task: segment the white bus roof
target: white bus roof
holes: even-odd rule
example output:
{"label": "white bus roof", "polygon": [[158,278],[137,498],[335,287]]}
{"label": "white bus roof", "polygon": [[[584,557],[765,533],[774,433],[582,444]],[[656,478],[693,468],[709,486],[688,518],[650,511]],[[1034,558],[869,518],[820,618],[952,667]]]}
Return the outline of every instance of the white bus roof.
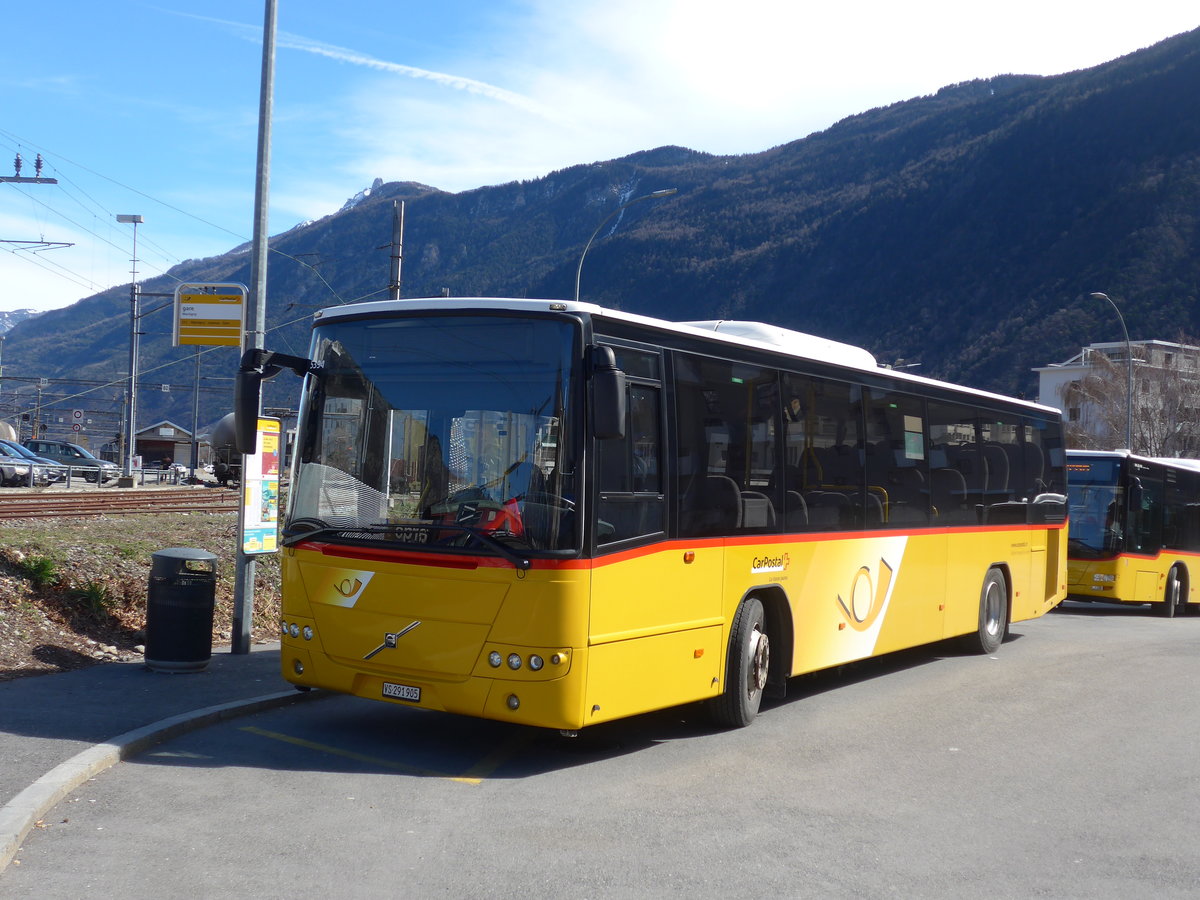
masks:
{"label": "white bus roof", "polygon": [[901,370],[880,367],[872,354],[863,348],[764,323],[729,320],[674,322],[607,308],[585,302],[543,299],[469,298],[422,298],[363,302],[327,308],[318,312],[315,318],[316,323],[338,318],[394,312],[399,313],[418,310],[504,310],[526,312],[579,312],[598,319],[608,319],[642,325],[681,334],[699,335],[728,344],[767,349],[816,362],[829,363],[852,370],[881,374],[916,385],[943,386],[980,398],[1018,404],[1042,412],[1058,414],[1059,410],[1034,402],[940,381]]}
{"label": "white bus roof", "polygon": [[1186,458],[1166,457],[1148,457],[1136,454],[1126,449],[1122,449],[1110,451],[1070,449],[1066,451],[1069,457],[1083,456],[1109,458],[1130,458],[1195,471],[1200,471],[1200,460]]}

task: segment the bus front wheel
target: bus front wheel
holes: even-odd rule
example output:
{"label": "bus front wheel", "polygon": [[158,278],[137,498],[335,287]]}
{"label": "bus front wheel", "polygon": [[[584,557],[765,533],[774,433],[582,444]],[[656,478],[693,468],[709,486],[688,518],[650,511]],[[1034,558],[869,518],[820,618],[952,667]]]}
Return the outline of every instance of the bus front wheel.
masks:
{"label": "bus front wheel", "polygon": [[993,567],[988,570],[983,583],[980,596],[977,631],[963,637],[964,645],[971,651],[986,654],[994,653],[1000,646],[1008,631],[1008,599],[1007,584],[1004,573],[998,568]]}
{"label": "bus front wheel", "polygon": [[765,617],[762,601],[755,597],[747,597],[740,605],[735,615],[731,631],[724,689],[723,693],[712,700],[710,709],[714,721],[721,727],[737,728],[749,725],[758,713],[767,679],[770,659],[770,641],[764,627]]}

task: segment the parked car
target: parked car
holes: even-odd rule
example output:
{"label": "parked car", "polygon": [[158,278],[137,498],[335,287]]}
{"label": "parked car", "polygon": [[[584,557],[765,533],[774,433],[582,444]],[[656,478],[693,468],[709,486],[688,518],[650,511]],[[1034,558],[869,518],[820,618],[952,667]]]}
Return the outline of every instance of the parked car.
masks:
{"label": "parked car", "polygon": [[37,455],[71,467],[79,472],[88,481],[104,483],[117,477],[120,473],[119,467],[113,463],[96,457],[84,448],[76,444],[66,441],[39,439],[31,439],[24,442],[24,446]]}
{"label": "parked car", "polygon": [[24,486],[29,484],[30,469],[34,469],[34,485],[44,485],[46,481],[46,473],[44,468],[37,466],[23,457],[7,455],[0,455],[0,486]]}
{"label": "parked car", "polygon": [[45,470],[47,483],[57,483],[65,480],[67,476],[67,466],[52,460],[38,456],[21,444],[11,440],[0,439],[0,454],[28,460],[34,463],[34,465]]}

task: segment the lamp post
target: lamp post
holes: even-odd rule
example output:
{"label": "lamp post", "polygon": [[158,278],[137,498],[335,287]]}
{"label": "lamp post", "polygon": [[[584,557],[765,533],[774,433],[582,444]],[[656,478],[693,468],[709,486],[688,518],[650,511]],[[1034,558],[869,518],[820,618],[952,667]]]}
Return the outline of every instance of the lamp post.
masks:
{"label": "lamp post", "polygon": [[1117,306],[1107,294],[1096,292],[1089,294],[1092,299],[1108,301],[1116,313],[1120,322],[1125,339],[1127,359],[1127,391],[1126,414],[1126,426],[1125,437],[1126,449],[1133,450],[1132,437],[1132,401],[1133,367],[1132,349],[1129,335],[1124,318]]}
{"label": "lamp post", "polygon": [[675,194],[678,189],[672,188],[655,191],[632,199],[619,206],[603,219],[589,238],[581,254],[576,274],[574,298],[578,303],[580,294],[580,281],[583,262],[592,243],[603,227],[615,216],[627,208],[639,202],[650,199],[658,199]]}
{"label": "lamp post", "polygon": [[132,479],[134,467],[136,423],[138,346],[139,342],[138,321],[137,248],[137,226],[145,221],[142,215],[117,214],[116,219],[118,223],[133,225],[133,247],[130,294],[131,306],[129,359],[128,407],[129,411],[126,424],[126,444],[122,472],[123,477],[122,486],[132,487]]}

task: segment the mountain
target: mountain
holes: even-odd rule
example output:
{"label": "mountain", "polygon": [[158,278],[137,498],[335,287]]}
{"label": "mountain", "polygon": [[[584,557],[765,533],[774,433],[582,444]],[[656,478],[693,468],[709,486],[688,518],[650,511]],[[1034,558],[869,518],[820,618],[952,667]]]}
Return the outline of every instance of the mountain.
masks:
{"label": "mountain", "polygon": [[[1034,395],[1031,367],[1068,357],[1089,341],[1119,339],[1121,329],[1110,306],[1087,297],[1101,290],[1119,302],[1133,339],[1200,334],[1200,115],[1200,30],[1090,69],[1052,77],[1009,75],[948,86],[936,93],[851,116],[820,133],[752,155],[720,156],[667,146],[611,161],[574,166],[537,179],[452,194],[412,182],[377,182],[336,213],[273,237],[268,272],[268,347],[302,354],[310,315],[319,307],[386,296],[394,201],[405,201],[403,296],[454,296],[573,297],[581,250],[597,226],[625,200],[670,187],[677,195],[633,205],[607,223],[586,254],[580,299],[669,319],[739,318],[761,320],[868,347],[882,362],[919,360],[924,374],[1006,393]],[[17,325],[8,337],[6,357],[24,372],[57,380],[43,401],[99,383],[120,382],[127,369],[129,302],[125,286]],[[169,336],[149,333],[143,339],[140,423],[168,419],[188,425],[194,354],[169,347]],[[250,282],[246,246],[222,256],[185,262],[142,290],[169,293],[176,280]],[[235,352],[218,349],[202,358],[202,421],[210,421],[228,409]],[[282,379],[268,405],[291,405],[296,384]],[[147,320],[146,332],[170,330],[166,312]]]}
{"label": "mountain", "polygon": [[32,309],[19,309],[10,311],[0,311],[0,335],[4,335],[19,323],[35,316],[39,315],[39,311]]}

